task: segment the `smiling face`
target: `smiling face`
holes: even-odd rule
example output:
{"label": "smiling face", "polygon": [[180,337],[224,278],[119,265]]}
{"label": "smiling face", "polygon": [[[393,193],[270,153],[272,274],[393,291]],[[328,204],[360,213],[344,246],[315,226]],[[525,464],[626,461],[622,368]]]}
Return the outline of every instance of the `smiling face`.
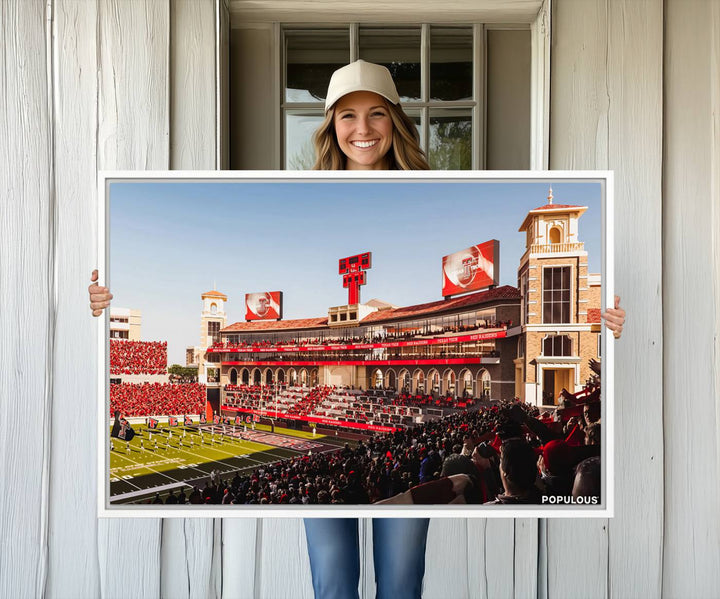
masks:
{"label": "smiling face", "polygon": [[393,126],[386,101],[378,94],[366,91],[357,91],[344,96],[336,103],[333,122],[339,146],[346,158],[346,170],[384,170],[388,168],[389,162],[387,155],[392,146],[392,138]]}

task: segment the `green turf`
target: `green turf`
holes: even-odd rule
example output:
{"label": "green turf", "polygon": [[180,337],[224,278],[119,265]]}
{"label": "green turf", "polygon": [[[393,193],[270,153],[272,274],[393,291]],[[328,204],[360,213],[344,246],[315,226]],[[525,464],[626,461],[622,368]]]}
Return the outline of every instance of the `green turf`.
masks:
{"label": "green turf", "polygon": [[211,442],[212,435],[204,432],[202,441],[199,434],[187,431],[185,438],[181,428],[174,428],[172,438],[168,439],[167,432],[169,428],[163,425],[156,430],[160,433],[152,437],[157,440],[157,445],[149,438],[147,428],[143,425],[135,425],[136,435],[130,443],[117,439],[112,439],[114,450],[110,452],[110,471],[111,481],[126,475],[138,476],[171,470],[192,464],[202,464],[219,461],[236,456],[247,456],[254,453],[276,449],[272,446],[248,441],[238,441],[219,434],[215,434],[215,443]]}
{"label": "green turf", "polygon": [[[136,435],[130,443],[116,438],[111,439],[113,448],[110,452],[110,494],[112,503],[144,503],[160,489],[162,496],[167,495],[169,488],[184,488],[195,485],[202,486],[213,470],[219,473],[225,480],[237,473],[247,474],[254,469],[286,459],[305,454],[310,450],[314,452],[332,451],[349,440],[333,435],[327,436],[318,434],[314,438],[311,432],[275,427],[273,437],[268,439],[268,443],[235,439],[228,435],[215,434],[215,442],[211,442],[212,434],[205,429],[202,441],[199,432],[189,429],[183,436],[183,426],[169,428],[166,424],[156,428],[157,449],[145,424],[133,425]],[[269,426],[256,424],[256,433],[263,435],[271,432]],[[172,431],[172,437],[168,440],[168,431]],[[227,426],[228,433],[234,428]]]}
{"label": "green turf", "polygon": [[[317,432],[316,437],[310,432],[298,430],[275,426],[274,431],[279,434],[282,434],[299,438],[312,439],[319,439],[326,436]],[[272,427],[269,425],[260,424],[256,423],[255,426],[256,430],[260,430],[270,432]]]}

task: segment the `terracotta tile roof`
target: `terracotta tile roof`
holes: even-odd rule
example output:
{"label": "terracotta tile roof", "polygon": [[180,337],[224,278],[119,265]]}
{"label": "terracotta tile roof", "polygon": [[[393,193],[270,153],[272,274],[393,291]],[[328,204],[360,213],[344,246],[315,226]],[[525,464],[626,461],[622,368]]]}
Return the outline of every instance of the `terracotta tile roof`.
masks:
{"label": "terracotta tile roof", "polygon": [[587,323],[601,323],[601,310],[597,308],[588,308],[587,313]]}
{"label": "terracotta tile roof", "polygon": [[562,209],[570,209],[575,208],[580,209],[585,207],[582,206],[572,205],[550,204],[546,204],[546,205],[533,209],[532,212],[543,210]]}
{"label": "terracotta tile roof", "polygon": [[501,286],[495,288],[450,299],[394,309],[375,312],[364,319],[361,324],[412,317],[420,315],[428,315],[481,304],[498,300],[520,300],[520,293],[517,288],[510,286]]}
{"label": "terracotta tile roof", "polygon": [[[359,326],[372,322],[375,323],[385,321],[444,312],[479,305],[498,300],[520,300],[520,294],[517,288],[510,286],[501,286],[496,288],[466,295],[447,300],[443,300],[422,304],[375,312],[363,319]],[[294,329],[308,329],[326,327],[328,323],[327,317],[276,321],[238,322],[222,329],[221,333],[264,331]]]}
{"label": "terracotta tile roof", "polygon": [[214,290],[203,293],[201,297],[214,297],[223,298],[221,299],[227,300],[227,296],[224,294],[215,290]]}
{"label": "terracotta tile roof", "polygon": [[222,333],[243,331],[244,332],[292,329],[304,329],[317,328],[327,326],[327,317],[275,321],[262,321],[238,322],[221,329]]}

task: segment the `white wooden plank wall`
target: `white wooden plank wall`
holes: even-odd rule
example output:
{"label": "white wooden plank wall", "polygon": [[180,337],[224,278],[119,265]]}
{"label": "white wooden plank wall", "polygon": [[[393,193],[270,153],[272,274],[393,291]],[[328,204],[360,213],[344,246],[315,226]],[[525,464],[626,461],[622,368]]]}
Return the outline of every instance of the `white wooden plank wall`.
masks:
{"label": "white wooden plank wall", "polygon": [[309,599],[313,596],[303,521],[299,519],[279,519],[265,518],[257,521],[258,534],[257,541],[257,552],[255,560],[255,597],[264,597],[282,599]]}
{"label": "white wooden plank wall", "polygon": [[[608,169],[608,105],[610,100],[607,88],[608,69],[607,60],[608,47],[607,31],[608,27],[606,3],[600,0],[579,3],[553,0],[551,4],[553,16],[552,26],[550,116],[550,169]],[[546,573],[544,577],[545,585],[538,590],[541,598],[567,597],[602,598],[608,596],[608,553],[607,520],[595,519],[591,520],[548,520],[542,528],[541,553]]]}
{"label": "white wooden plank wall", "polygon": [[622,340],[616,344],[615,368],[615,477],[616,517],[609,521],[547,521],[547,597],[659,596],[661,592],[660,563],[662,552],[662,330],[657,324],[662,318],[661,188],[662,176],[662,75],[663,5],[661,1],[578,2],[554,0],[551,105],[551,168],[608,169],[615,170],[615,285],[630,318]]}
{"label": "white wooden plank wall", "polygon": [[[14,0],[0,3],[3,75],[0,81],[3,135],[0,139],[0,414],[1,485],[0,502],[0,597],[312,597],[310,575],[302,520],[96,520],[95,500],[94,405],[94,320],[89,317],[85,289],[95,261],[95,169],[212,169],[225,154],[216,122],[223,121],[223,91],[218,98],[216,36],[227,28],[227,3],[223,0],[122,1]],[[720,139],[720,3],[697,0],[553,0],[551,168],[608,168],[616,170],[616,286],[630,315],[623,339],[616,345],[616,518],[610,521],[432,520],[429,535],[424,597],[717,597],[720,593],[720,521],[717,517],[720,489]],[[361,587],[372,596],[371,523],[365,521],[362,536],[364,554]],[[24,443],[29,425],[49,432],[44,445]]]}
{"label": "white wooden plank wall", "polygon": [[[211,170],[216,167],[216,80],[215,57],[215,13],[213,0],[171,0],[169,4],[170,29],[167,50],[169,54],[169,151],[170,169]],[[161,559],[161,596],[171,598],[220,598],[222,591],[222,555],[214,548],[221,542],[222,524],[211,519],[165,519],[162,524]]]}
{"label": "white wooden plank wall", "polygon": [[664,339],[659,323],[663,320],[662,285],[662,108],[663,1],[659,0],[640,1],[624,0],[608,2],[608,165],[615,173],[615,284],[623,306],[629,313],[628,327],[615,348],[615,489],[616,517],[609,521],[609,595],[615,597],[657,597],[661,595],[661,568],[663,545],[663,403],[662,367]]}
{"label": "white wooden plank wall", "polygon": [[48,428],[51,404],[53,326],[53,238],[52,223],[55,200],[51,182],[52,143],[47,72],[44,2],[38,1],[0,4],[2,39],[0,50],[3,71],[0,80],[1,115],[0,158],[2,181],[0,188],[0,387],[0,410],[4,417],[0,431],[0,454],[3,464],[0,473],[0,597],[35,597],[42,593],[46,577],[49,456],[49,436],[41,443],[31,441]]}
{"label": "white wooden plank wall", "polygon": [[97,5],[64,0],[53,3],[53,72],[56,216],[56,336],[53,369],[51,480],[50,493],[52,500],[49,512],[49,572],[46,596],[61,598],[100,596],[100,575],[98,557],[98,522],[92,506],[96,504],[97,462],[96,441],[97,387],[93,373],[97,372],[95,322],[89,315],[87,291],[90,273],[96,266],[96,179],[98,103]]}
{"label": "white wooden plank wall", "polygon": [[[169,4],[160,2],[124,2],[120,0],[107,0],[98,2],[99,62],[98,168],[102,170],[123,169],[165,169],[169,168],[168,61]],[[160,596],[162,523],[160,519],[132,520],[103,519],[99,523],[98,553],[100,560],[101,588],[103,597],[125,597],[130,584],[137,591],[136,597],[155,597]]]}
{"label": "white wooden plank wall", "polygon": [[720,477],[719,387],[720,355],[716,353],[720,318],[720,298],[717,294],[719,229],[717,215],[720,198],[717,169],[720,151],[718,49],[720,42],[720,9],[714,1],[666,1],[665,102],[664,261],[665,400],[664,405],[665,443],[665,526],[663,564],[663,593],[669,597],[719,597],[720,590],[720,520],[718,516]]}

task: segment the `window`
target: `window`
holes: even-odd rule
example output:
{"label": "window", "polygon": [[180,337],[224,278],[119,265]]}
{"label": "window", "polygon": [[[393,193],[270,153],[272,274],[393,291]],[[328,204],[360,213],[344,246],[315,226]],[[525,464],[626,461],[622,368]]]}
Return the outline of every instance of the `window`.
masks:
{"label": "window", "polygon": [[211,342],[215,342],[219,341],[219,337],[220,323],[218,322],[208,322],[208,336]]}
{"label": "window", "polygon": [[[324,99],[332,72],[352,60],[361,59],[385,65],[392,72],[405,112],[416,122],[423,147],[432,169],[529,168],[530,143],[530,30],[524,29],[486,31],[481,24],[457,26],[423,24],[395,26],[353,24],[348,26],[286,27],[282,33],[283,81],[281,95],[283,169],[308,170],[315,161],[311,138],[324,116]],[[493,160],[484,160],[489,153]]]}
{"label": "window", "polygon": [[116,339],[128,339],[128,331],[126,330],[111,330],[111,332],[110,337]]}
{"label": "window", "polygon": [[543,323],[570,323],[570,266],[562,266],[560,267],[544,267],[543,272]]}
{"label": "window", "polygon": [[543,356],[572,356],[572,352],[571,339],[566,335],[555,335],[546,337],[543,341]]}

